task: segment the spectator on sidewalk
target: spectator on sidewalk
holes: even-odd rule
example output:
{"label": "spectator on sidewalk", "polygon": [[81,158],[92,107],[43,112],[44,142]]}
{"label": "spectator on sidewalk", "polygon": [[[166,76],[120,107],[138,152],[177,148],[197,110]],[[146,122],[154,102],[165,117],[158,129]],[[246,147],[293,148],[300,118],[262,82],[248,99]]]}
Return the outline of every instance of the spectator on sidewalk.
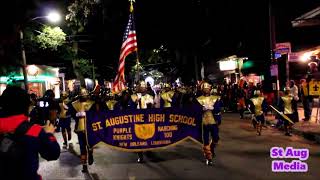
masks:
{"label": "spectator on sidewalk", "polygon": [[311,116],[310,100],[309,91],[309,83],[305,80],[307,79],[301,79],[300,81],[300,85],[301,99],[303,104],[304,114],[304,119],[302,120],[306,121],[309,121]]}
{"label": "spectator on sidewalk", "polygon": [[294,81],[292,79],[289,84],[290,89],[290,93],[293,98],[292,104],[293,112],[294,110],[293,115],[293,122],[299,122],[298,111],[298,104],[299,98],[298,94],[299,90],[297,86],[296,86]]}
{"label": "spectator on sidewalk", "polygon": [[[290,89],[291,88],[287,87],[285,89],[285,95],[280,97],[279,108],[280,112],[289,117],[292,121],[294,113],[293,108],[293,98],[290,93]],[[291,136],[292,125],[287,120],[282,117],[281,118],[281,119],[284,125],[285,135],[287,136]]]}
{"label": "spectator on sidewalk", "polygon": [[[40,175],[38,175],[37,171],[39,167],[39,154],[45,159],[49,161],[58,159],[60,155],[60,147],[54,135],[55,128],[52,123],[51,125],[49,119],[43,127],[39,125],[30,123],[27,116],[30,103],[30,98],[26,91],[18,87],[7,87],[1,97],[0,127],[0,175],[1,179],[13,179],[36,180],[42,179]],[[8,143],[1,143],[6,142]]]}

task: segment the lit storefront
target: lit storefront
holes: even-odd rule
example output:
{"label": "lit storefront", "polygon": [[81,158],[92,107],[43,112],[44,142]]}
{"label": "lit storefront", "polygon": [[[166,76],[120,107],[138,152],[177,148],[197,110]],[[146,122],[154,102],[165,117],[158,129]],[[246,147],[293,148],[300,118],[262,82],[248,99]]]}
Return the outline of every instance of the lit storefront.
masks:
{"label": "lit storefront", "polygon": [[218,61],[219,65],[219,69],[224,73],[225,78],[224,78],[226,82],[231,83],[238,83],[240,79],[242,76],[241,70],[243,65],[243,60],[248,59],[246,58],[238,57],[234,55],[235,56],[231,56]]}
{"label": "lit storefront", "polygon": [[[27,68],[27,74],[29,93],[33,93],[37,95],[39,97],[43,96],[44,92],[49,89],[55,90],[54,91],[57,99],[60,95],[60,89],[59,68],[49,67],[51,66],[37,65],[28,65]],[[12,84],[21,84],[21,87],[23,87],[23,79],[24,79],[22,71],[19,72],[13,73],[12,73],[8,76],[1,76],[0,79],[0,93],[1,95],[7,85]]]}

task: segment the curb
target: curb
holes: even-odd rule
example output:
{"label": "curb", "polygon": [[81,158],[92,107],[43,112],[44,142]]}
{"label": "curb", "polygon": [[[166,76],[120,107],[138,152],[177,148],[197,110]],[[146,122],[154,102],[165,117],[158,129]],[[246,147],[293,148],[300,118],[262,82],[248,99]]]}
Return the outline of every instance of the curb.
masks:
{"label": "curb", "polygon": [[[294,134],[302,137],[308,140],[314,141],[319,144],[320,144],[320,134],[316,134],[311,132],[306,132],[300,131],[294,128],[292,128],[292,134]],[[266,120],[266,124],[269,125],[274,125],[276,124],[271,122],[273,121],[267,120]]]}

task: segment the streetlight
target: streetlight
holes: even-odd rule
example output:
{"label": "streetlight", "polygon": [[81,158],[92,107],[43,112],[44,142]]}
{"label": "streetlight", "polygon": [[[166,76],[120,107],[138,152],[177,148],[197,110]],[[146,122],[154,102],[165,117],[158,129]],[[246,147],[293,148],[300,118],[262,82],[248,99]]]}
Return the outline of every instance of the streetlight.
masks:
{"label": "streetlight", "polygon": [[[23,36],[24,36],[22,27],[19,31],[21,44],[22,61],[22,65],[24,80],[25,89],[28,93],[28,87],[27,72],[26,67],[27,67],[25,51],[23,40]],[[41,19],[45,18],[46,19],[50,22],[54,23],[58,23],[61,19],[61,15],[56,11],[50,11],[47,16],[39,16],[31,19],[30,21],[33,21],[37,19]]]}
{"label": "streetlight", "polygon": [[61,15],[56,11],[51,11],[53,12],[49,12],[46,18],[51,22],[53,23],[57,23],[60,22],[61,19]]}

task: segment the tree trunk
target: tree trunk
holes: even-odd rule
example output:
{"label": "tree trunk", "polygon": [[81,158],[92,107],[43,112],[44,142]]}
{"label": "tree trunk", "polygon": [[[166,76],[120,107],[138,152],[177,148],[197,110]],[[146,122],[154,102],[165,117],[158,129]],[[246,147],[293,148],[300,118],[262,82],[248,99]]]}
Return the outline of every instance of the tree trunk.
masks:
{"label": "tree trunk", "polygon": [[80,86],[85,88],[86,87],[84,78],[80,71],[77,69],[79,68],[78,64],[77,60],[78,62],[78,56],[77,58],[78,52],[78,42],[73,42],[73,50],[75,54],[75,58],[73,58],[72,62],[74,73],[79,81],[80,81]]}

